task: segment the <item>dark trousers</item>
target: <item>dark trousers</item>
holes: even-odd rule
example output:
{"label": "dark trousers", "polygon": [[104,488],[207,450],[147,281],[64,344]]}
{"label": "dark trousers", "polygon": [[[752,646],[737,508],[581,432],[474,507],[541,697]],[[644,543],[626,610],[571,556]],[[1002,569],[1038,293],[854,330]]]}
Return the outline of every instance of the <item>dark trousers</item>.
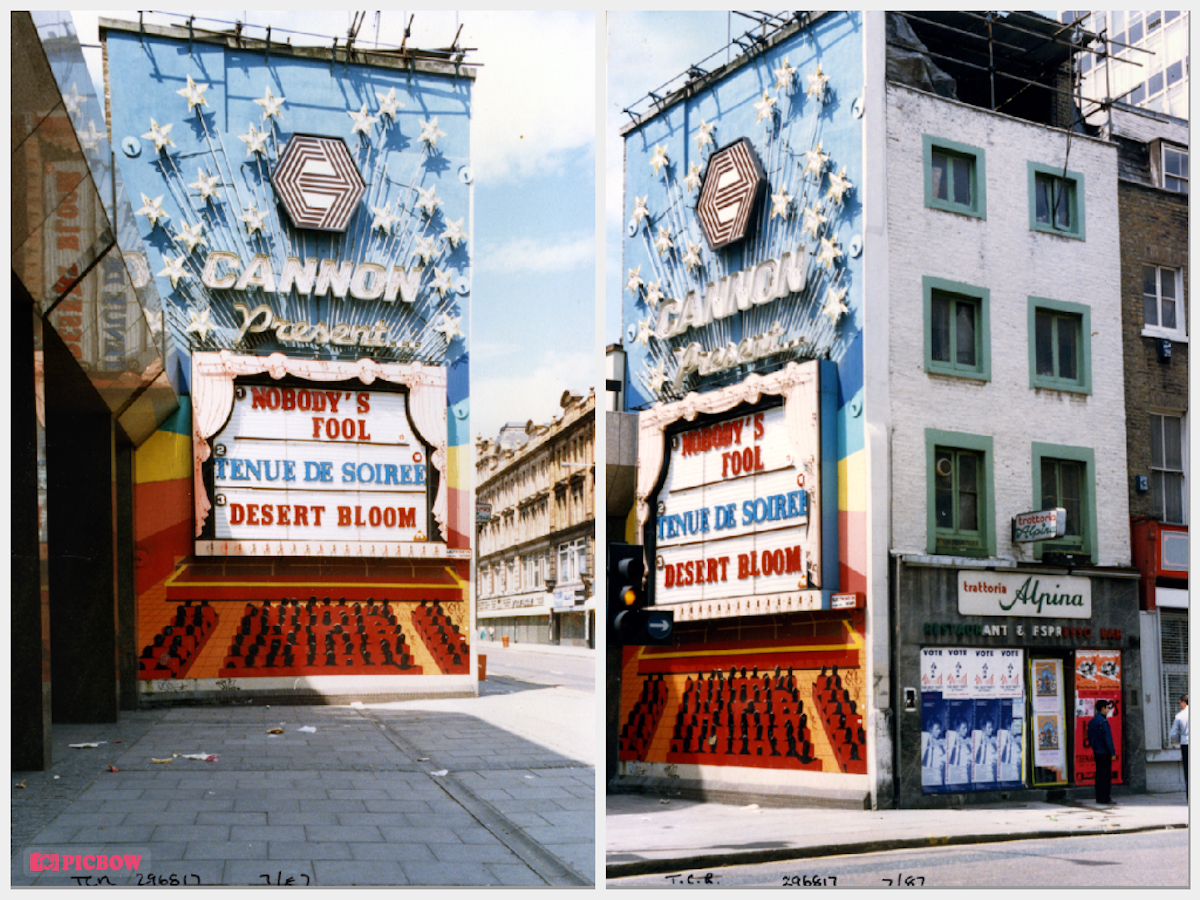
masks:
{"label": "dark trousers", "polygon": [[1095,753],[1094,758],[1096,767],[1095,778],[1095,794],[1097,803],[1106,804],[1111,802],[1112,758],[1112,754]]}
{"label": "dark trousers", "polygon": [[1185,793],[1188,793],[1188,744],[1181,744],[1181,757],[1183,769],[1183,775],[1185,783]]}

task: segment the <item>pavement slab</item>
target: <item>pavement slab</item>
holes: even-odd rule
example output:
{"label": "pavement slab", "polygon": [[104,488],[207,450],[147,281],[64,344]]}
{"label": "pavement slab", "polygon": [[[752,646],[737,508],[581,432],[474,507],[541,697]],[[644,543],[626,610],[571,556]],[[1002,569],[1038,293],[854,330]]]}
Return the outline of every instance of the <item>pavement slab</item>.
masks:
{"label": "pavement slab", "polygon": [[[278,883],[297,885],[429,885],[582,886],[595,882],[595,770],[585,753],[555,749],[564,741],[514,733],[522,704],[540,705],[544,688],[492,699],[506,708],[486,710],[485,698],[341,707],[164,707],[125,713],[118,724],[54,726],[54,765],[45,772],[13,772],[13,780],[27,785],[12,792],[11,885],[72,884],[71,873],[29,871],[28,852],[74,855],[87,848],[145,856],[145,869],[109,879],[117,884],[160,884],[160,879],[230,885]],[[71,750],[67,743],[105,741],[90,750]],[[205,753],[212,761],[183,759],[184,753]],[[317,728],[313,734],[297,731],[303,724]],[[565,827],[550,825],[566,816]]]}

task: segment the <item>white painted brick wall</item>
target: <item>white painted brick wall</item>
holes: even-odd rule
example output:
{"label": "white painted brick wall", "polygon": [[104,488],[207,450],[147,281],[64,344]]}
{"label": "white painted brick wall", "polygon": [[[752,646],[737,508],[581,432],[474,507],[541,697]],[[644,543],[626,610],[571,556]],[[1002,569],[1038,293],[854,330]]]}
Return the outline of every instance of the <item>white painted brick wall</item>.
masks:
{"label": "white painted brick wall", "polygon": [[[1067,133],[889,84],[887,108],[887,173],[891,347],[892,490],[893,548],[906,553],[927,552],[925,428],[992,436],[994,444],[995,524],[999,557],[1030,560],[1009,541],[1011,516],[1037,507],[1032,495],[1032,443],[1037,441],[1095,449],[1099,565],[1129,565],[1130,559],[1121,331],[1116,155],[1112,145],[1072,134],[1066,167],[1085,175],[1085,241],[1030,231],[1026,161],[1062,166],[1068,145]],[[985,382],[928,375],[924,370],[922,276],[934,276],[990,289],[991,381]],[[1088,396],[1030,388],[1027,297],[1044,297],[1091,306],[1092,393]],[[983,220],[924,207],[922,134],[930,134],[985,149],[988,206]]]}

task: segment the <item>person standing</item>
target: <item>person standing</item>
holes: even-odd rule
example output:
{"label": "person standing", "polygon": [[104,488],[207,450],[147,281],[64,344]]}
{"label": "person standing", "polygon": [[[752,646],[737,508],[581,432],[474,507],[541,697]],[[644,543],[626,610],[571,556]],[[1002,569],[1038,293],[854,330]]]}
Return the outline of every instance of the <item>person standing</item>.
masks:
{"label": "person standing", "polygon": [[1115,751],[1111,730],[1107,717],[1107,713],[1110,706],[1108,700],[1098,699],[1095,705],[1095,714],[1089,722],[1087,728],[1087,738],[1092,750],[1095,762],[1095,789],[1096,803],[1104,805],[1112,805],[1111,791],[1112,763]]}
{"label": "person standing", "polygon": [[1186,794],[1188,790],[1188,755],[1189,733],[1188,695],[1184,694],[1179,701],[1180,710],[1176,715],[1168,737],[1172,743],[1179,743],[1181,750],[1181,757]]}

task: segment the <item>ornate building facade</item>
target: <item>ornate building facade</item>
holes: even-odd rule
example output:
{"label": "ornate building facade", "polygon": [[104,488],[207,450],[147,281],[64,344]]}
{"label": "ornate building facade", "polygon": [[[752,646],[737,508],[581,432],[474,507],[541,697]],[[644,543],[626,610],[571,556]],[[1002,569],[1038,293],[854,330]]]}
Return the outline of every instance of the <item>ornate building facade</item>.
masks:
{"label": "ornate building facade", "polygon": [[595,395],[593,389],[585,396],[564,392],[561,414],[546,425],[508,423],[494,440],[477,441],[477,503],[490,509],[490,519],[478,525],[479,554],[477,567],[478,625],[486,640],[507,638],[513,642],[595,646]]}

